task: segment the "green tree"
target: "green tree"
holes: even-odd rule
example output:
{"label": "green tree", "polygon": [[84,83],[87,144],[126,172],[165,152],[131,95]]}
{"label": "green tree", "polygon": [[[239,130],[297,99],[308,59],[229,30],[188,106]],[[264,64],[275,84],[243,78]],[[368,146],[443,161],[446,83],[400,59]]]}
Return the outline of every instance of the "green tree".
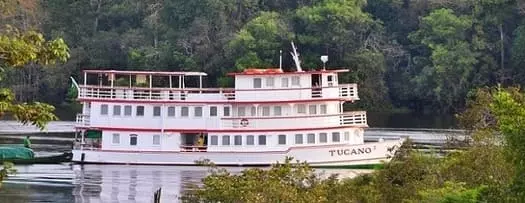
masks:
{"label": "green tree", "polygon": [[[56,63],[58,61],[66,61],[69,57],[68,48],[62,39],[58,39],[51,41],[46,41],[40,33],[31,31],[22,33],[14,28],[7,33],[0,35],[0,67],[7,68],[19,67],[25,64],[33,62],[44,65]],[[46,123],[57,118],[53,115],[54,107],[48,104],[36,102],[32,104],[23,103],[17,104],[11,91],[6,88],[0,89],[0,114],[8,113],[12,114],[18,120],[25,124],[30,123],[42,129],[44,128]]]}
{"label": "green tree", "polygon": [[[45,40],[42,34],[34,31],[28,31],[20,32],[17,28],[7,25],[7,29],[0,33],[0,70],[15,68],[19,68],[28,63],[34,63],[42,65],[54,64],[57,62],[66,61],[69,57],[69,49],[62,39],[49,40]],[[0,116],[6,114],[12,114],[16,119],[24,124],[30,123],[43,130],[48,122],[57,119],[53,113],[54,107],[48,104],[36,102],[31,104],[25,103],[20,104],[15,101],[14,96],[10,89],[6,88],[0,88]],[[3,15],[13,10],[13,6],[18,5],[13,1],[2,1],[0,4],[0,14]],[[8,175],[15,172],[10,163],[4,163],[4,167],[0,172],[0,182]]]}
{"label": "green tree", "polygon": [[416,91],[422,96],[419,98],[426,98],[442,109],[453,109],[455,105],[461,104],[470,87],[470,78],[477,60],[477,54],[468,41],[468,31],[472,26],[472,19],[468,16],[456,16],[452,10],[448,9],[437,9],[421,20],[420,29],[410,35],[410,39],[416,43],[419,43],[430,50],[430,63],[425,65],[417,76],[412,80],[416,85]]}
{"label": "green tree", "polygon": [[516,175],[513,181],[512,190],[516,195],[516,197],[520,202],[525,201],[525,137],[523,136],[525,133],[524,125],[521,121],[525,118],[525,107],[522,106],[525,104],[525,94],[516,90],[506,91],[499,89],[493,93],[494,100],[490,107],[498,123],[498,129],[504,137],[506,145],[506,153],[509,159],[513,164],[516,171]]}
{"label": "green tree", "polygon": [[279,51],[292,40],[293,34],[288,23],[283,20],[283,16],[276,12],[262,12],[255,18],[245,24],[245,25],[228,44],[229,52],[231,52],[231,56],[235,61],[235,66],[237,70],[242,70],[249,67],[275,67],[278,63]]}

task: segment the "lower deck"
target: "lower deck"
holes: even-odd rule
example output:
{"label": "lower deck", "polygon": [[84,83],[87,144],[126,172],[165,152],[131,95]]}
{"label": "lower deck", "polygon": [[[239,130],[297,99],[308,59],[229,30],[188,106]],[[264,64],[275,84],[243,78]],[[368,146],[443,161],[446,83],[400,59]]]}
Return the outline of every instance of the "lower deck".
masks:
{"label": "lower deck", "polygon": [[230,133],[224,132],[217,133],[207,132],[146,132],[124,131],[113,131],[107,130],[99,131],[89,130],[77,136],[77,142],[74,149],[95,150],[124,151],[135,152],[133,151],[168,152],[255,152],[284,151],[292,147],[326,146],[346,144],[347,145],[354,145],[363,144],[364,140],[363,136],[364,132],[362,128],[356,128],[349,127],[345,128],[300,131],[262,132],[234,132]]}

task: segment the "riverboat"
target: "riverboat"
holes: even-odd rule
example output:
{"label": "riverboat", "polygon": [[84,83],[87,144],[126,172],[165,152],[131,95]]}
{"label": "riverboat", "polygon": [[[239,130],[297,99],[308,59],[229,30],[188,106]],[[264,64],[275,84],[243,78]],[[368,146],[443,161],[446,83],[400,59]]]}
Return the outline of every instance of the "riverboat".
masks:
{"label": "riverboat", "polygon": [[[279,68],[258,69],[248,68],[241,72],[228,73],[234,80],[234,88],[203,88],[203,79],[207,74],[203,72],[178,72],[99,70],[83,70],[83,80],[80,85],[72,78],[74,84],[78,90],[78,100],[83,105],[82,113],[77,115],[77,142],[73,150],[73,162],[78,163],[166,165],[198,165],[208,161],[222,166],[266,166],[283,161],[288,157],[307,162],[314,167],[360,167],[377,165],[389,160],[403,142],[403,138],[364,143],[364,128],[368,128],[366,111],[344,111],[343,104],[359,100],[357,84],[340,84],[338,76],[350,70],[320,68],[316,70],[302,70],[297,51],[292,42],[292,54],[296,71],[282,71],[282,55]],[[321,56],[322,63],[327,63],[327,56]]]}

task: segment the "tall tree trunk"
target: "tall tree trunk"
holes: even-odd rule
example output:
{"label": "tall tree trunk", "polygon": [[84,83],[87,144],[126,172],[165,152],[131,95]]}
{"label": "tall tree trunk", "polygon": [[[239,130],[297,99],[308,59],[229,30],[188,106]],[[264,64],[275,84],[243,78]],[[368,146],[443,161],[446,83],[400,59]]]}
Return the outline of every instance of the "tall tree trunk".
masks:
{"label": "tall tree trunk", "polygon": [[95,12],[95,19],[93,29],[93,34],[95,34],[96,33],[98,29],[99,19],[100,12],[102,1],[103,0],[97,0],[97,8]]}
{"label": "tall tree trunk", "polygon": [[504,58],[505,54],[504,43],[504,35],[503,30],[502,23],[499,24],[500,40],[501,58],[501,68],[500,83],[503,83],[505,79],[505,69],[504,65],[505,63]]}

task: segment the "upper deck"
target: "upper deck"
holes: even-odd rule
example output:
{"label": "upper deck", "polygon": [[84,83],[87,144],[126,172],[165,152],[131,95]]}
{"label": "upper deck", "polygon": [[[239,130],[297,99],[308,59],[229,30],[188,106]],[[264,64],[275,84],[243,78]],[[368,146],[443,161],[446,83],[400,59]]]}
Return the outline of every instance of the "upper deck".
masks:
{"label": "upper deck", "polygon": [[294,102],[323,101],[334,100],[349,101],[358,100],[357,84],[338,84],[338,74],[349,70],[325,70],[311,71],[283,72],[278,69],[248,69],[244,72],[228,74],[235,79],[235,88],[203,88],[203,78],[207,74],[202,72],[163,72],[141,71],[93,70],[84,70],[83,84],[79,85],[79,100],[90,101],[140,102],[163,103],[237,103]]}

